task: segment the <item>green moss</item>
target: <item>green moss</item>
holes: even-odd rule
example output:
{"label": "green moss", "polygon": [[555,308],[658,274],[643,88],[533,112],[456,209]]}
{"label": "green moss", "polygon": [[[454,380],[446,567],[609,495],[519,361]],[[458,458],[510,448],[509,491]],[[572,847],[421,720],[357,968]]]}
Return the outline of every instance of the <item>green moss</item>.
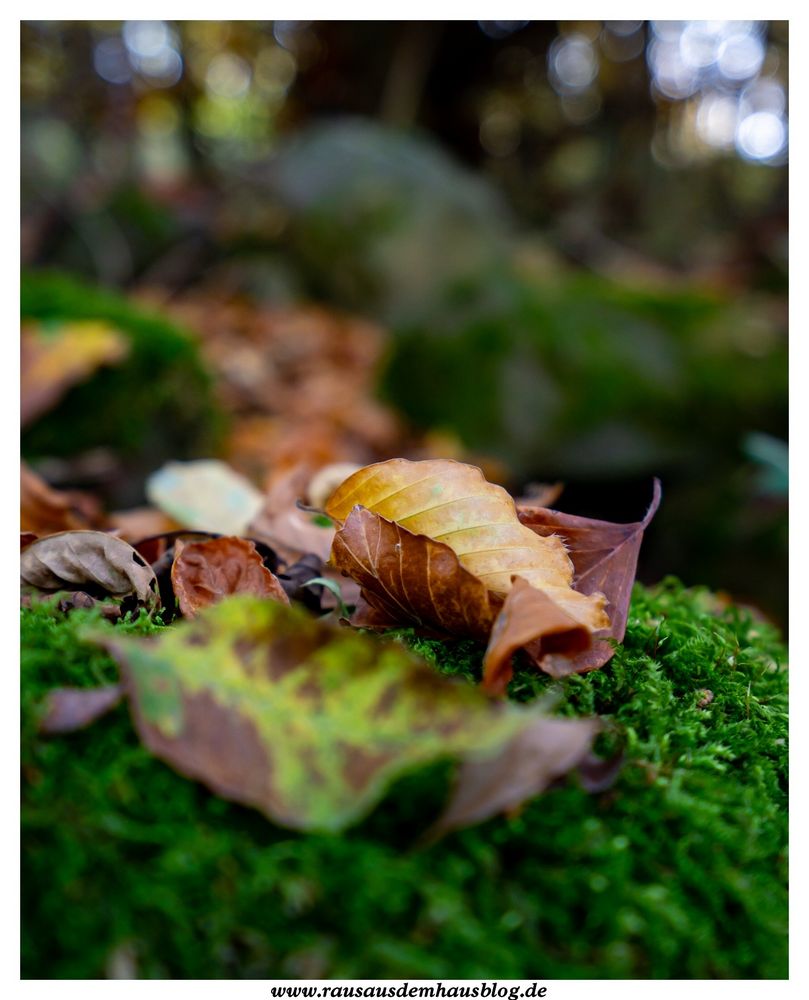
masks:
{"label": "green moss", "polygon": [[21,285],[21,318],[55,322],[86,319],[107,320],[131,338],[131,352],[124,364],[99,370],[88,382],[71,388],[59,404],[23,432],[22,443],[25,456],[70,455],[95,447],[110,447],[127,456],[142,456],[154,467],[167,458],[189,458],[212,451],[221,432],[221,416],[214,401],[212,383],[191,337],[167,320],[138,307],[116,293],[86,285],[54,272],[23,273]]}
{"label": "green moss", "polygon": [[[528,805],[521,814],[454,834],[428,849],[413,846],[445,790],[449,769],[435,767],[402,780],[367,821],[342,836],[300,835],[279,829],[252,811],[222,801],[155,760],[139,745],[123,707],[81,734],[46,741],[35,734],[33,722],[43,694],[56,683],[93,684],[116,673],[107,656],[80,641],[84,612],[63,619],[47,607],[23,612],[23,975],[30,977],[103,977],[114,955],[133,954],[138,975],[148,977],[547,977],[781,978],[786,976],[786,681],[782,648],[775,631],[733,608],[719,613],[710,594],[669,581],[655,589],[636,589],[625,645],[602,671],[556,683],[522,665],[510,687],[513,698],[551,697],[562,714],[598,713],[606,719],[605,749],[623,748],[626,764],[611,790],[588,796],[571,780]],[[438,643],[399,633],[445,673],[479,677],[481,649],[474,642]],[[121,627],[144,629],[160,627],[144,620]]]}

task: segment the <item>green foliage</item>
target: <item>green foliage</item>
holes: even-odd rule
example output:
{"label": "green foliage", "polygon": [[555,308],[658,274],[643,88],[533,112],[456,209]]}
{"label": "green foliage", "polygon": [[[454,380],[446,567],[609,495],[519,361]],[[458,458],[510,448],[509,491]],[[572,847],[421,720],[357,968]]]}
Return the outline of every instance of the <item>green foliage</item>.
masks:
{"label": "green foliage", "polygon": [[24,272],[21,285],[21,318],[48,321],[96,319],[109,321],[132,339],[129,359],[119,366],[102,369],[84,384],[73,387],[56,407],[23,432],[22,445],[25,456],[72,455],[94,447],[112,448],[124,455],[141,459],[147,472],[169,458],[186,458],[212,452],[221,432],[221,417],[213,398],[212,381],[190,336],[165,319],[131,304],[126,298],[109,291],[89,286],[59,273]]}
{"label": "green foliage", "polygon": [[[786,680],[782,647],[774,630],[734,608],[722,611],[709,593],[668,582],[654,590],[636,589],[625,643],[605,669],[556,683],[523,665],[516,672],[509,694],[520,701],[546,695],[566,715],[598,713],[607,720],[603,749],[623,748],[626,763],[613,788],[588,796],[572,780],[531,803],[520,815],[456,833],[427,849],[414,844],[447,787],[447,767],[433,767],[402,780],[367,821],[341,836],[289,834],[253,811],[224,802],[154,759],[138,744],[124,707],[75,736],[44,740],[33,731],[36,708],[47,689],[56,684],[92,685],[116,675],[110,659],[80,639],[89,613],[75,612],[65,619],[46,606],[23,611],[23,975],[31,977],[91,977],[103,975],[116,955],[132,954],[140,977],[549,977],[783,978],[786,968]],[[447,674],[479,678],[481,648],[472,642],[443,643],[399,635]],[[160,627],[144,619],[117,628],[148,632]]]}

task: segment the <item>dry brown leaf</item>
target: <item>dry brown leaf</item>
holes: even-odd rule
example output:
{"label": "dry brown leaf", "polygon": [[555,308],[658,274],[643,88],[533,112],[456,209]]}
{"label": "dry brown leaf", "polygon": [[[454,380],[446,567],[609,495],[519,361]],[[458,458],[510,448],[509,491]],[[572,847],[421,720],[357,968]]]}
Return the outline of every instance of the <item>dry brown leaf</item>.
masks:
{"label": "dry brown leaf", "polygon": [[493,625],[484,660],[483,686],[490,694],[503,694],[512,676],[511,658],[517,650],[531,644],[537,664],[542,667],[548,657],[552,655],[569,658],[588,649],[591,643],[591,632],[563,610],[542,591],[520,578],[516,578]]}
{"label": "dry brown leaf", "polygon": [[312,469],[307,465],[299,465],[275,476],[265,496],[262,509],[249,524],[246,533],[263,541],[275,548],[287,561],[293,561],[301,555],[312,553],[324,561],[328,560],[334,536],[334,527],[318,523],[317,516],[298,507],[298,500],[306,496],[309,483],[312,477]]}
{"label": "dry brown leaf", "polygon": [[572,658],[549,656],[545,658],[544,669],[556,676],[597,669],[609,660],[614,652],[613,642],[620,642],[624,637],[631,596],[643,534],[657,511],[661,498],[660,480],[654,480],[653,498],[645,517],[639,522],[622,524],[575,516],[544,508],[521,507],[519,514],[521,522],[541,536],[557,534],[566,544],[575,569],[574,586],[584,594],[603,593],[609,602],[610,626],[596,633],[592,647]]}
{"label": "dry brown leaf", "polygon": [[149,507],[141,507],[122,511],[113,511],[107,517],[105,527],[133,545],[142,540],[182,529],[181,525],[163,512],[155,508]]}
{"label": "dry brown leaf", "polygon": [[25,464],[20,462],[20,511],[21,531],[43,536],[64,531],[95,527],[100,519],[100,510],[93,498],[84,493],[58,491],[49,486],[43,479]]}
{"label": "dry brown leaf", "polygon": [[129,352],[129,341],[123,333],[103,322],[88,320],[63,323],[53,326],[31,322],[23,325],[21,337],[21,419],[24,426],[51,409],[71,387],[85,380],[103,365],[119,363]]}
{"label": "dry brown leaf", "polygon": [[573,619],[546,594],[518,577],[505,599],[489,591],[482,582],[462,566],[455,552],[448,545],[411,532],[361,507],[355,507],[336,536],[332,552],[332,563],[361,586],[361,598],[350,621],[356,627],[379,629],[410,625],[440,634],[468,635],[483,640],[491,635],[484,663],[484,686],[489,693],[503,693],[511,675],[510,660],[515,650],[533,642],[538,666],[543,667],[548,656],[575,655],[590,644],[590,630]]}
{"label": "dry brown leaf", "polygon": [[195,617],[200,610],[231,594],[251,594],[288,604],[289,600],[278,578],[266,567],[253,542],[239,537],[222,537],[198,542],[185,542],[177,540],[171,574],[172,585],[182,614],[189,619]]}
{"label": "dry brown leaf", "polygon": [[[428,625],[447,632],[484,638],[488,635],[501,602],[489,593],[484,583],[463,567],[454,551],[447,545],[422,535],[416,535],[397,524],[362,507],[354,507],[335,536],[332,554],[333,564],[360,584],[365,601],[376,613],[374,626],[369,626],[367,616],[362,623],[368,627],[389,627],[391,623],[399,624]],[[360,619],[352,619],[353,624],[360,624]]]}
{"label": "dry brown leaf", "polygon": [[120,538],[98,531],[69,531],[38,539],[22,551],[20,559],[21,584],[50,592],[62,590],[99,590],[117,597],[133,595],[146,607],[156,607],[160,604],[155,573],[133,547]]}
{"label": "dry brown leaf", "polygon": [[409,461],[401,458],[365,467],[350,477],[331,495],[325,508],[328,515],[342,523],[357,504],[411,532],[451,546],[463,566],[494,593],[505,594],[511,589],[513,576],[519,576],[543,591],[564,611],[592,631],[609,625],[601,596],[596,593],[587,596],[572,589],[573,566],[559,538],[541,536],[520,523],[513,499],[503,488],[486,482],[479,468],[450,460]]}
{"label": "dry brown leaf", "polygon": [[98,688],[57,688],[50,691],[45,701],[44,712],[39,724],[40,731],[48,736],[72,732],[90,725],[113,708],[122,700],[124,692],[120,683]]}
{"label": "dry brown leaf", "polygon": [[542,791],[555,780],[575,767],[586,755],[600,724],[595,719],[557,719],[541,718],[514,737],[508,745],[496,755],[480,758],[467,758],[460,766],[452,796],[444,812],[430,833],[430,840],[451,830],[477,823],[495,814],[513,809]]}

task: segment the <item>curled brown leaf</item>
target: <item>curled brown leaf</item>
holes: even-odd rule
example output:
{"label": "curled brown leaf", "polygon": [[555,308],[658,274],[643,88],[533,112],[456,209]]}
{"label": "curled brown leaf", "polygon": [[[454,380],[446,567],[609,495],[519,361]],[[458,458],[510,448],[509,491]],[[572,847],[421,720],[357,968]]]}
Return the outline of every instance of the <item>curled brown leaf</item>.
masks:
{"label": "curled brown leaf", "polygon": [[226,536],[197,542],[185,542],[178,540],[175,547],[175,556],[171,571],[171,581],[182,614],[189,619],[195,617],[200,610],[231,594],[251,594],[288,604],[289,600],[280,581],[265,565],[253,542],[242,538]]}
{"label": "curled brown leaf", "polygon": [[630,601],[643,534],[657,511],[661,498],[660,480],[654,479],[653,498],[645,516],[641,521],[623,524],[598,520],[567,514],[550,509],[522,505],[518,512],[523,524],[541,536],[558,535],[565,543],[574,567],[574,587],[583,594],[603,593],[608,601],[610,616],[609,626],[596,632],[592,646],[574,657],[546,656],[544,669],[554,676],[563,676],[572,672],[580,673],[599,668],[614,655],[614,643],[622,641],[625,633]]}
{"label": "curled brown leaf", "polygon": [[512,676],[511,658],[518,649],[531,645],[537,664],[541,667],[550,653],[568,659],[587,650],[591,642],[591,632],[561,608],[544,592],[517,576],[493,625],[484,660],[483,686],[490,694],[503,694]]}

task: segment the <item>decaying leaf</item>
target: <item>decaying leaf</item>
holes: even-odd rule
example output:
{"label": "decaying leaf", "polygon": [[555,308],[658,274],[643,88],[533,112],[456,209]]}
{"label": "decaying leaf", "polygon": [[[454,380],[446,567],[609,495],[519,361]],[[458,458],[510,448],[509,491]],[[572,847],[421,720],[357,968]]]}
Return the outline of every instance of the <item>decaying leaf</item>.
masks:
{"label": "decaying leaf", "polygon": [[44,480],[25,464],[20,462],[20,530],[42,536],[69,530],[75,530],[97,526],[100,519],[100,511],[94,499],[83,493],[58,491],[50,487]]}
{"label": "decaying leaf", "polygon": [[159,599],[156,577],[151,568],[132,546],[117,537],[97,531],[68,531],[38,539],[22,551],[20,561],[21,584],[44,591],[75,590],[99,591],[118,597],[133,596],[146,607],[158,607]]}
{"label": "decaying leaf", "polygon": [[360,584],[363,598],[376,613],[374,627],[390,627],[403,624],[428,625],[445,632],[485,638],[489,633],[500,603],[487,589],[483,582],[462,566],[455,552],[447,545],[422,535],[413,534],[395,523],[362,507],[354,507],[335,537],[332,553],[332,562]]}
{"label": "decaying leaf", "polygon": [[598,729],[598,722],[593,719],[558,719],[544,718],[541,725],[528,726],[515,736],[500,753],[482,760],[473,758],[464,761],[458,772],[454,791],[446,809],[431,832],[434,836],[479,822],[496,813],[513,809],[542,791],[556,779],[569,771],[583,760]]}
{"label": "decaying leaf", "polygon": [[[537,709],[492,701],[474,687],[447,680],[401,645],[378,642],[357,632],[329,626],[297,608],[248,596],[230,597],[153,639],[104,633],[96,638],[119,662],[138,731],[147,748],[186,776],[198,779],[220,795],[257,808],[282,825],[305,830],[338,830],[363,817],[381,798],[390,782],[409,769],[448,756],[471,761],[463,767],[445,828],[484,819],[532,794],[587,752],[592,738],[593,722],[547,720]],[[517,754],[521,769],[506,793],[488,780],[489,769],[512,771]],[[540,736],[550,721],[556,736]],[[523,736],[525,747],[513,742]]]}
{"label": "decaying leaf", "polygon": [[265,597],[288,604],[289,600],[279,580],[265,565],[253,542],[243,538],[225,537],[196,542],[177,541],[171,575],[174,592],[182,614],[188,618],[195,617],[200,610],[229,595],[241,593]]}
{"label": "decaying leaf", "polygon": [[361,469],[341,484],[325,505],[328,514],[342,524],[332,546],[332,563],[360,584],[363,598],[351,623],[378,628],[399,624],[425,625],[452,633],[491,639],[486,658],[485,681],[488,691],[502,692],[511,675],[511,654],[531,642],[537,664],[544,668],[547,660],[581,653],[595,631],[609,626],[602,595],[595,589],[585,594],[572,588],[573,566],[559,537],[536,534],[519,522],[514,502],[504,489],[487,483],[479,469],[449,460],[414,462],[398,459]]}
{"label": "decaying leaf", "polygon": [[[457,554],[463,566],[495,593],[508,593],[513,575],[519,575],[533,585],[546,589],[568,590],[573,571],[563,545],[557,538],[540,536],[521,524],[512,497],[501,487],[488,483],[479,468],[451,460],[430,460],[414,462],[403,459],[395,459],[363,468],[343,482],[327,501],[326,514],[342,523],[355,505],[359,505],[397,524],[413,534],[421,534],[450,546]],[[587,602],[577,602],[583,608]]]}
{"label": "decaying leaf", "polygon": [[249,481],[222,462],[215,460],[200,460],[188,462],[170,462],[149,477],[146,484],[147,497],[152,504],[186,528],[231,535],[247,534],[247,526],[263,506],[263,496]]}
{"label": "decaying leaf", "polygon": [[643,534],[657,511],[661,498],[660,481],[655,478],[652,501],[644,518],[638,522],[621,524],[575,516],[548,509],[526,506],[520,507],[519,516],[522,523],[541,536],[559,535],[566,544],[575,569],[574,586],[584,594],[601,593],[607,597],[610,610],[610,625],[597,633],[592,646],[572,659],[555,656],[547,657],[544,668],[557,677],[572,672],[583,672],[600,667],[610,659],[614,651],[613,642],[620,642],[624,637],[630,601]]}
{"label": "decaying leaf", "polygon": [[162,511],[146,506],[119,511],[114,511],[109,514],[106,520],[105,527],[120,537],[134,545],[144,539],[179,530],[182,526]]}
{"label": "decaying leaf", "polygon": [[290,562],[305,554],[314,554],[324,561],[328,559],[334,535],[334,527],[330,523],[322,524],[323,518],[298,508],[298,500],[307,495],[309,484],[312,478],[312,469],[307,465],[298,465],[274,477],[272,483],[264,497],[261,509],[248,526],[247,534],[262,539],[278,550],[281,555]]}
{"label": "decaying leaf", "polygon": [[88,320],[55,324],[25,323],[21,334],[21,419],[24,426],[51,409],[71,387],[85,380],[102,365],[118,363],[126,357],[129,349],[129,342],[123,333],[103,322]]}
{"label": "decaying leaf", "polygon": [[483,687],[492,694],[503,694],[512,676],[511,657],[519,649],[527,646],[537,665],[544,667],[550,657],[569,659],[588,650],[591,644],[591,631],[568,614],[544,592],[517,576],[493,625],[484,660]]}
{"label": "decaying leaf", "polygon": [[123,688],[119,683],[98,688],[57,688],[50,691],[46,699],[43,713],[39,726],[40,731],[47,735],[63,734],[78,730],[91,724],[115,707],[122,699],[124,695]]}

